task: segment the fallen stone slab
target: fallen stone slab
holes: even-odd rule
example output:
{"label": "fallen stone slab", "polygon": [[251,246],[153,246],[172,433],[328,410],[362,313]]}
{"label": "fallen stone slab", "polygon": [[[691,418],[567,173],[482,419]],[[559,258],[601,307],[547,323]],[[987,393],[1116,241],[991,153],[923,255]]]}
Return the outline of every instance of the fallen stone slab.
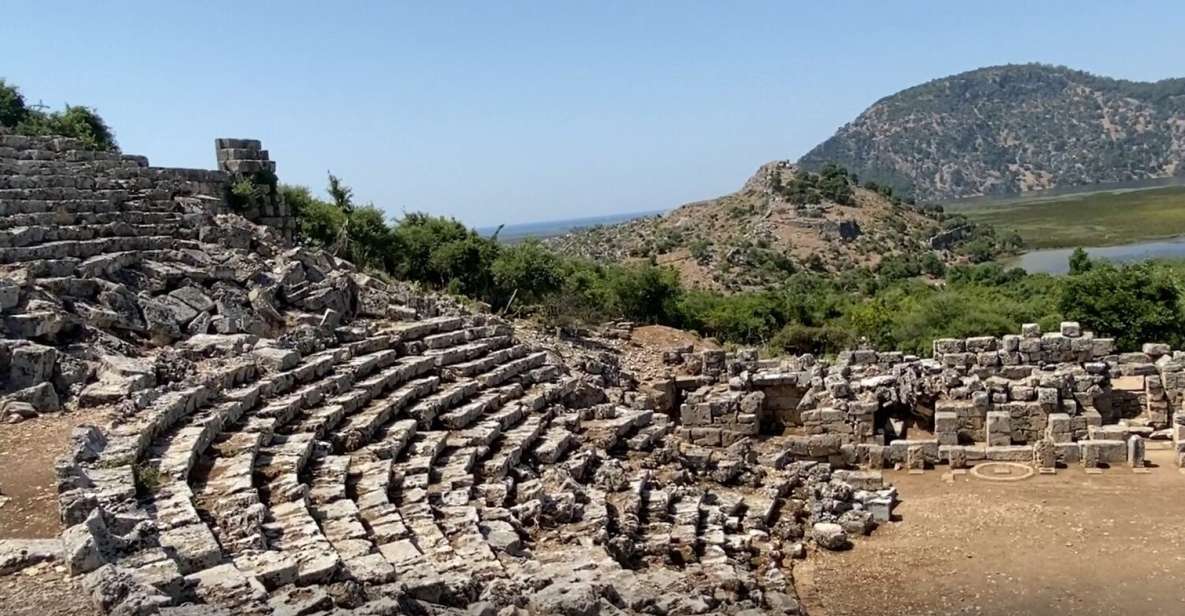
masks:
{"label": "fallen stone slab", "polygon": [[834,551],[844,550],[851,547],[851,543],[845,530],[840,524],[820,522],[815,524],[812,529],[812,537],[821,548]]}
{"label": "fallen stone slab", "polygon": [[0,541],[0,575],[6,575],[14,573],[30,566],[45,562],[53,561],[61,558],[63,551],[62,542],[58,539],[9,539]]}

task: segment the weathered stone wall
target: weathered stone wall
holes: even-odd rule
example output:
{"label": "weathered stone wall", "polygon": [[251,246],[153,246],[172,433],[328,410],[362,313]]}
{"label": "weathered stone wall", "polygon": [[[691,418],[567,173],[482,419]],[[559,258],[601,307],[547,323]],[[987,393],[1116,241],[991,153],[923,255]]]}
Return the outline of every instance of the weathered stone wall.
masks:
{"label": "weathered stone wall", "polygon": [[237,139],[221,138],[216,140],[216,156],[219,168],[229,176],[228,181],[232,186],[243,180],[249,180],[258,194],[240,204],[235,203],[236,199],[232,199],[232,205],[239,205],[236,212],[253,222],[274,228],[287,240],[293,240],[295,229],[295,222],[278,188],[275,162],[269,159],[269,151],[262,149],[261,141],[250,139]]}
{"label": "weathered stone wall", "polygon": [[[1061,461],[1122,462],[1127,454],[1123,444],[1135,438],[1171,438],[1180,453],[1185,450],[1185,414],[1174,413],[1185,397],[1185,352],[1174,352],[1166,345],[1150,342],[1138,353],[1116,353],[1113,340],[1082,331],[1077,323],[1066,322],[1056,332],[1042,333],[1036,324],[1026,324],[1019,335],[935,340],[933,358],[924,359],[895,352],[848,351],[829,363],[805,356],[775,362],[740,356],[727,360],[728,385],[708,381],[686,395],[677,433],[695,442],[727,442],[774,425],[783,427],[788,450],[795,457],[863,464],[906,463],[910,455],[930,463],[954,459],[960,464],[976,460],[1033,460],[1047,443]],[[798,405],[792,412],[785,407],[792,399]]]}
{"label": "weathered stone wall", "polygon": [[[98,199],[116,202],[141,190],[156,201],[183,195],[201,198],[211,214],[227,213],[229,204],[229,190],[236,181],[246,178],[256,183],[263,195],[259,202],[238,213],[253,222],[277,229],[282,237],[292,240],[295,221],[277,189],[275,165],[258,140],[242,139],[216,139],[217,170],[152,167],[146,157],[115,152],[88,150],[77,140],[61,137],[33,137],[13,134],[0,127],[0,190],[8,191],[0,199],[8,201],[29,200],[46,202],[47,207],[70,211],[71,202]],[[38,213],[14,211],[5,213]]]}

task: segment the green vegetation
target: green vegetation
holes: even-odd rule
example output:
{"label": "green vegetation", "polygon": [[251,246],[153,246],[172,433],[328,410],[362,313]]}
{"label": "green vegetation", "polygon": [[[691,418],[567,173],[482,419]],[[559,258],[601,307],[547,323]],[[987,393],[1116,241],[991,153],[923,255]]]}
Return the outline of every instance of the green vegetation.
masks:
{"label": "green vegetation", "polygon": [[1165,342],[1179,348],[1185,339],[1182,305],[1183,271],[1181,267],[1167,264],[1143,263],[1120,267],[1101,261],[1092,261],[1077,250],[1071,258],[1071,273],[1063,283],[1059,300],[1060,308],[1067,317],[1081,322],[1085,327],[1114,336],[1120,349],[1136,350],[1142,342]]}
{"label": "green vegetation", "polygon": [[1127,243],[1132,241],[1175,236],[1185,234],[1185,186],[1172,186],[1163,188],[1118,192],[1100,192],[1062,197],[1054,200],[1030,200],[977,207],[962,212],[969,219],[1018,233],[1027,246],[1034,248],[1056,248],[1074,246],[1101,246]]}
{"label": "green vegetation", "polygon": [[[483,237],[454,220],[412,212],[389,224],[375,206],[356,207],[349,189],[334,177],[330,182],[334,201],[319,200],[303,187],[282,186],[283,194],[298,216],[303,241],[323,247],[376,272],[486,302],[496,310],[539,319],[551,326],[572,326],[620,318],[692,329],[726,342],[763,346],[771,352],[828,354],[860,344],[926,355],[934,338],[1014,333],[1024,322],[1038,322],[1051,330],[1063,318],[1075,319],[1101,335],[1115,336],[1121,349],[1129,350],[1146,341],[1185,342],[1185,265],[1158,263],[1118,266],[1092,260],[1082,251],[1073,256],[1070,276],[1031,275],[993,263],[948,267],[934,259],[887,258],[877,269],[855,268],[836,274],[787,270],[782,284],[759,291],[728,294],[683,288],[676,272],[647,261],[629,265],[597,265],[581,259],[562,257],[536,240],[502,246],[495,237]],[[937,285],[922,277],[942,278]]]}
{"label": "green vegetation", "polygon": [[141,463],[133,466],[134,478],[139,490],[145,493],[155,493],[159,491],[165,480],[158,468],[145,463]]}
{"label": "green vegetation", "polygon": [[844,205],[853,205],[854,201],[851,186],[854,182],[845,169],[833,164],[823,165],[818,174],[801,170],[795,173],[789,180],[783,181],[780,171],[776,171],[771,177],[771,188],[775,194],[779,194],[795,205],[812,205],[821,203],[825,200]]}
{"label": "green vegetation", "polygon": [[46,111],[37,105],[29,106],[17,88],[0,79],[0,126],[11,129],[19,134],[40,136],[47,135],[65,136],[80,140],[88,149],[103,150],[115,149],[116,145],[113,133],[96,111],[88,107],[67,105],[62,111]]}

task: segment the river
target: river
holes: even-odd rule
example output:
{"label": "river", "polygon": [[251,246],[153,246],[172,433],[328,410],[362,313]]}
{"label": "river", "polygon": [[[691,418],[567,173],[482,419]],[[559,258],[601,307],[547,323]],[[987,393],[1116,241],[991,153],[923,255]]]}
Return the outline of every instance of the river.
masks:
{"label": "river", "polygon": [[[1083,247],[1092,258],[1100,258],[1117,262],[1133,262],[1154,259],[1185,259],[1185,236],[1167,239],[1144,241],[1120,245],[1099,247]],[[1038,249],[1025,253],[1016,258],[1005,261],[1005,265],[1012,267],[1020,267],[1030,273],[1064,274],[1068,272],[1068,259],[1075,248]]]}

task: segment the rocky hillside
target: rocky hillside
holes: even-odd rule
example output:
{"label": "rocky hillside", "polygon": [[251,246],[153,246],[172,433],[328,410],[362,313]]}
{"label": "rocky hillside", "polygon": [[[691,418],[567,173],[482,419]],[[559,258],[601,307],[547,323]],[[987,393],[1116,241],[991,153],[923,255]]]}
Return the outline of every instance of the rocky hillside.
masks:
{"label": "rocky hillside", "polygon": [[879,100],[833,136],[803,156],[799,163],[807,169],[818,169],[830,161],[845,166],[864,179],[887,183],[924,201],[986,195],[1002,195],[1049,188],[1185,175],[1185,78],[1148,83],[1111,79],[1061,67],[1032,64],[988,67],[928,82]]}
{"label": "rocky hillside", "polygon": [[947,217],[936,209],[919,207],[895,197],[889,189],[872,190],[841,168],[831,167],[818,174],[804,172],[788,161],[775,161],[762,166],[737,192],[711,200],[687,204],[661,216],[635,220],[620,225],[593,227],[548,240],[558,251],[607,263],[652,258],[658,263],[676,268],[686,284],[703,288],[733,291],[760,288],[780,281],[793,272],[805,270],[836,273],[858,268],[876,268],[887,260],[906,261],[936,272],[945,264],[965,260],[964,251],[978,238],[982,260],[1000,249],[990,230],[979,228],[958,217]]}

